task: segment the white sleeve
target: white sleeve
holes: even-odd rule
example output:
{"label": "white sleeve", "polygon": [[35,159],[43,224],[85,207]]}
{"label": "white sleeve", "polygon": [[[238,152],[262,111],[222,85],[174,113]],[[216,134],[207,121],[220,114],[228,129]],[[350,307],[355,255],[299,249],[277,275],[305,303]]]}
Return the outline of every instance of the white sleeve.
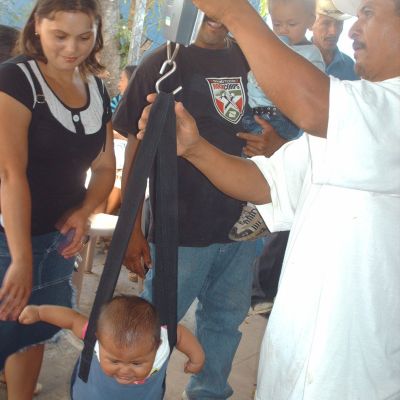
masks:
{"label": "white sleeve", "polygon": [[260,170],[264,176],[270,188],[272,203],[257,206],[257,208],[271,232],[287,230],[291,228],[296,210],[303,188],[304,181],[309,164],[308,134],[304,134],[301,138],[287,143],[270,158],[262,156],[253,157],[252,160]]}
{"label": "white sleeve", "polygon": [[325,162],[325,166],[313,174],[313,182],[354,189],[389,194],[400,195],[400,77],[383,82],[373,83],[365,80],[352,82],[339,80],[331,76],[329,116]]}
{"label": "white sleeve", "polygon": [[164,363],[168,360],[170,353],[170,349],[168,339],[168,332],[166,328],[167,327],[162,326],[161,328],[160,335],[161,342],[156,354],[152,369],[152,373],[161,369]]}

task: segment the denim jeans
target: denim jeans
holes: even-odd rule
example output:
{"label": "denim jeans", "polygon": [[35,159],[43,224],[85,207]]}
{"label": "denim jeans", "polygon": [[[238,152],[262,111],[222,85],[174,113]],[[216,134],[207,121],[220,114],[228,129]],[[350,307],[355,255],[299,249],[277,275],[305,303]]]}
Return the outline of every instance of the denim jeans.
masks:
{"label": "denim jeans", "polygon": [[[192,400],[226,399],[231,396],[233,392],[227,381],[230,372],[233,359],[242,335],[238,329],[248,312],[250,305],[252,277],[252,269],[256,251],[256,242],[252,241],[221,244],[215,244],[205,247],[179,247],[178,256],[178,321],[182,318],[195,299],[199,300],[195,315],[196,319],[196,334],[206,354],[206,361],[203,370],[198,374],[191,377],[186,390],[188,397]],[[155,246],[151,245],[153,261],[153,268],[149,270],[145,282],[143,297],[151,301],[152,279],[157,263],[155,259]]]}
{"label": "denim jeans", "polygon": [[[75,258],[71,258],[67,260],[58,254],[57,248],[63,238],[61,234],[57,232],[45,234],[32,237],[33,259],[33,289],[28,304],[52,304],[70,307],[72,306],[72,297],[71,276],[73,269]],[[53,325],[41,322],[30,325],[22,325],[15,321],[0,321],[0,370],[2,369],[6,358],[17,351],[35,344],[43,343],[49,340],[61,330]],[[11,261],[8,247],[4,233],[0,233],[0,282],[1,284]]]}
{"label": "denim jeans", "polygon": [[[278,135],[287,140],[293,140],[299,138],[303,132],[289,119],[282,115],[275,116],[271,116],[265,113],[257,116],[263,119],[270,123],[276,131]],[[259,134],[262,132],[262,128],[256,121],[252,114],[245,114],[242,119],[242,123],[245,130],[248,132]]]}

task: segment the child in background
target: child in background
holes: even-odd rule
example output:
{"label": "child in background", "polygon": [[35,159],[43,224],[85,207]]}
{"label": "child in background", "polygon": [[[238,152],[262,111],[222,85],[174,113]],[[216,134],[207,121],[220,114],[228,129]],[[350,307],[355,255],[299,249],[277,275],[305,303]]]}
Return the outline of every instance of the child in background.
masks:
{"label": "child in background", "polygon": [[[325,66],[322,55],[317,47],[306,38],[307,29],[311,29],[315,21],[315,0],[269,0],[268,4],[273,30],[284,42],[300,55],[307,59],[319,69],[325,73]],[[280,111],[267,97],[258,84],[251,70],[248,76],[248,102],[252,112],[244,114],[242,122],[245,129],[249,132],[260,134],[262,129],[255,119],[254,114],[269,122],[284,140],[294,140],[301,136],[302,131],[285,116]],[[255,239],[268,233],[267,227],[254,205],[248,203],[243,209],[241,216],[232,228],[229,234],[231,240],[239,241]]]}
{"label": "child in background", "polygon": [[[163,385],[170,352],[167,329],[160,326],[157,313],[153,305],[138,296],[117,296],[102,308],[97,324],[96,336],[97,340],[92,360],[88,382],[84,383],[77,375],[79,368],[79,359],[72,376],[71,395],[72,400],[108,400],[112,399],[125,400],[162,400],[164,393]],[[88,319],[83,315],[74,310],[60,306],[44,305],[39,306],[29,305],[20,313],[19,322],[23,324],[31,324],[42,321],[70,330],[79,338],[83,339],[87,329]],[[185,363],[185,372],[192,373],[199,373],[204,363],[204,353],[199,343],[193,334],[182,325],[178,325],[176,348],[188,356],[189,360]]]}
{"label": "child in background", "polygon": [[130,79],[134,72],[136,68],[136,65],[126,65],[121,72],[120,77],[118,84],[118,88],[119,92],[116,96],[113,97],[110,104],[111,106],[112,113],[114,113],[121,99],[123,94],[127,87]]}

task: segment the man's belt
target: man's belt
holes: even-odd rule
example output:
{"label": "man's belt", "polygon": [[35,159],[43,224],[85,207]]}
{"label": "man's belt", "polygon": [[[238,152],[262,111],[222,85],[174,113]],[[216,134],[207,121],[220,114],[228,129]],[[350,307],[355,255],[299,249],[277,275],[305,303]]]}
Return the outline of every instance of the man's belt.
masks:
{"label": "man's belt", "polygon": [[280,112],[280,110],[275,106],[268,106],[264,107],[256,107],[252,109],[253,113],[253,115],[257,115],[260,116],[267,115],[269,119],[270,118],[284,115]]}

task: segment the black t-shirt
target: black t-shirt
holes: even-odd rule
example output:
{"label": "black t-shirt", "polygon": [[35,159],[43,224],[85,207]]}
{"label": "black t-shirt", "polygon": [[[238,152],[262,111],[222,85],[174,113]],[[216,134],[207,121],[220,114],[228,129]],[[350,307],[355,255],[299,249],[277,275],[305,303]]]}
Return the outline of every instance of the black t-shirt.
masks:
{"label": "black t-shirt", "polygon": [[[87,104],[81,108],[69,108],[62,102],[47,84],[45,79],[34,60],[29,60],[24,57],[19,57],[0,65],[0,91],[7,93],[32,111],[32,119],[29,127],[28,138],[28,158],[27,175],[31,193],[32,205],[32,234],[37,235],[54,231],[56,222],[68,210],[78,206],[84,198],[86,173],[92,162],[100,152],[105,143],[106,131],[106,125],[112,116],[109,106],[109,97],[101,81],[93,76],[89,76],[86,88],[88,96]],[[43,95],[45,100],[42,104],[42,98],[36,94]]]}
{"label": "black t-shirt", "polygon": [[[240,156],[244,142],[236,137],[236,133],[243,130],[241,122],[246,104],[246,92],[248,65],[237,44],[232,42],[229,47],[221,50],[204,49],[196,46],[182,47],[176,57],[178,71],[161,84],[161,90],[170,92],[180,85],[184,88],[176,97],[195,118],[201,135],[215,146],[228,153]],[[179,157],[178,162],[178,183],[179,245],[184,246],[204,246],[215,243],[225,243],[230,242],[227,234],[240,215],[243,204],[227,196],[214,187],[205,176],[187,161]],[[160,76],[159,72],[162,64],[167,58],[166,47],[162,46],[146,57],[136,70],[113,117],[113,128],[125,135],[138,133],[137,125],[146,102],[146,96],[155,91],[155,83]],[[151,222],[149,240],[154,240]]]}

